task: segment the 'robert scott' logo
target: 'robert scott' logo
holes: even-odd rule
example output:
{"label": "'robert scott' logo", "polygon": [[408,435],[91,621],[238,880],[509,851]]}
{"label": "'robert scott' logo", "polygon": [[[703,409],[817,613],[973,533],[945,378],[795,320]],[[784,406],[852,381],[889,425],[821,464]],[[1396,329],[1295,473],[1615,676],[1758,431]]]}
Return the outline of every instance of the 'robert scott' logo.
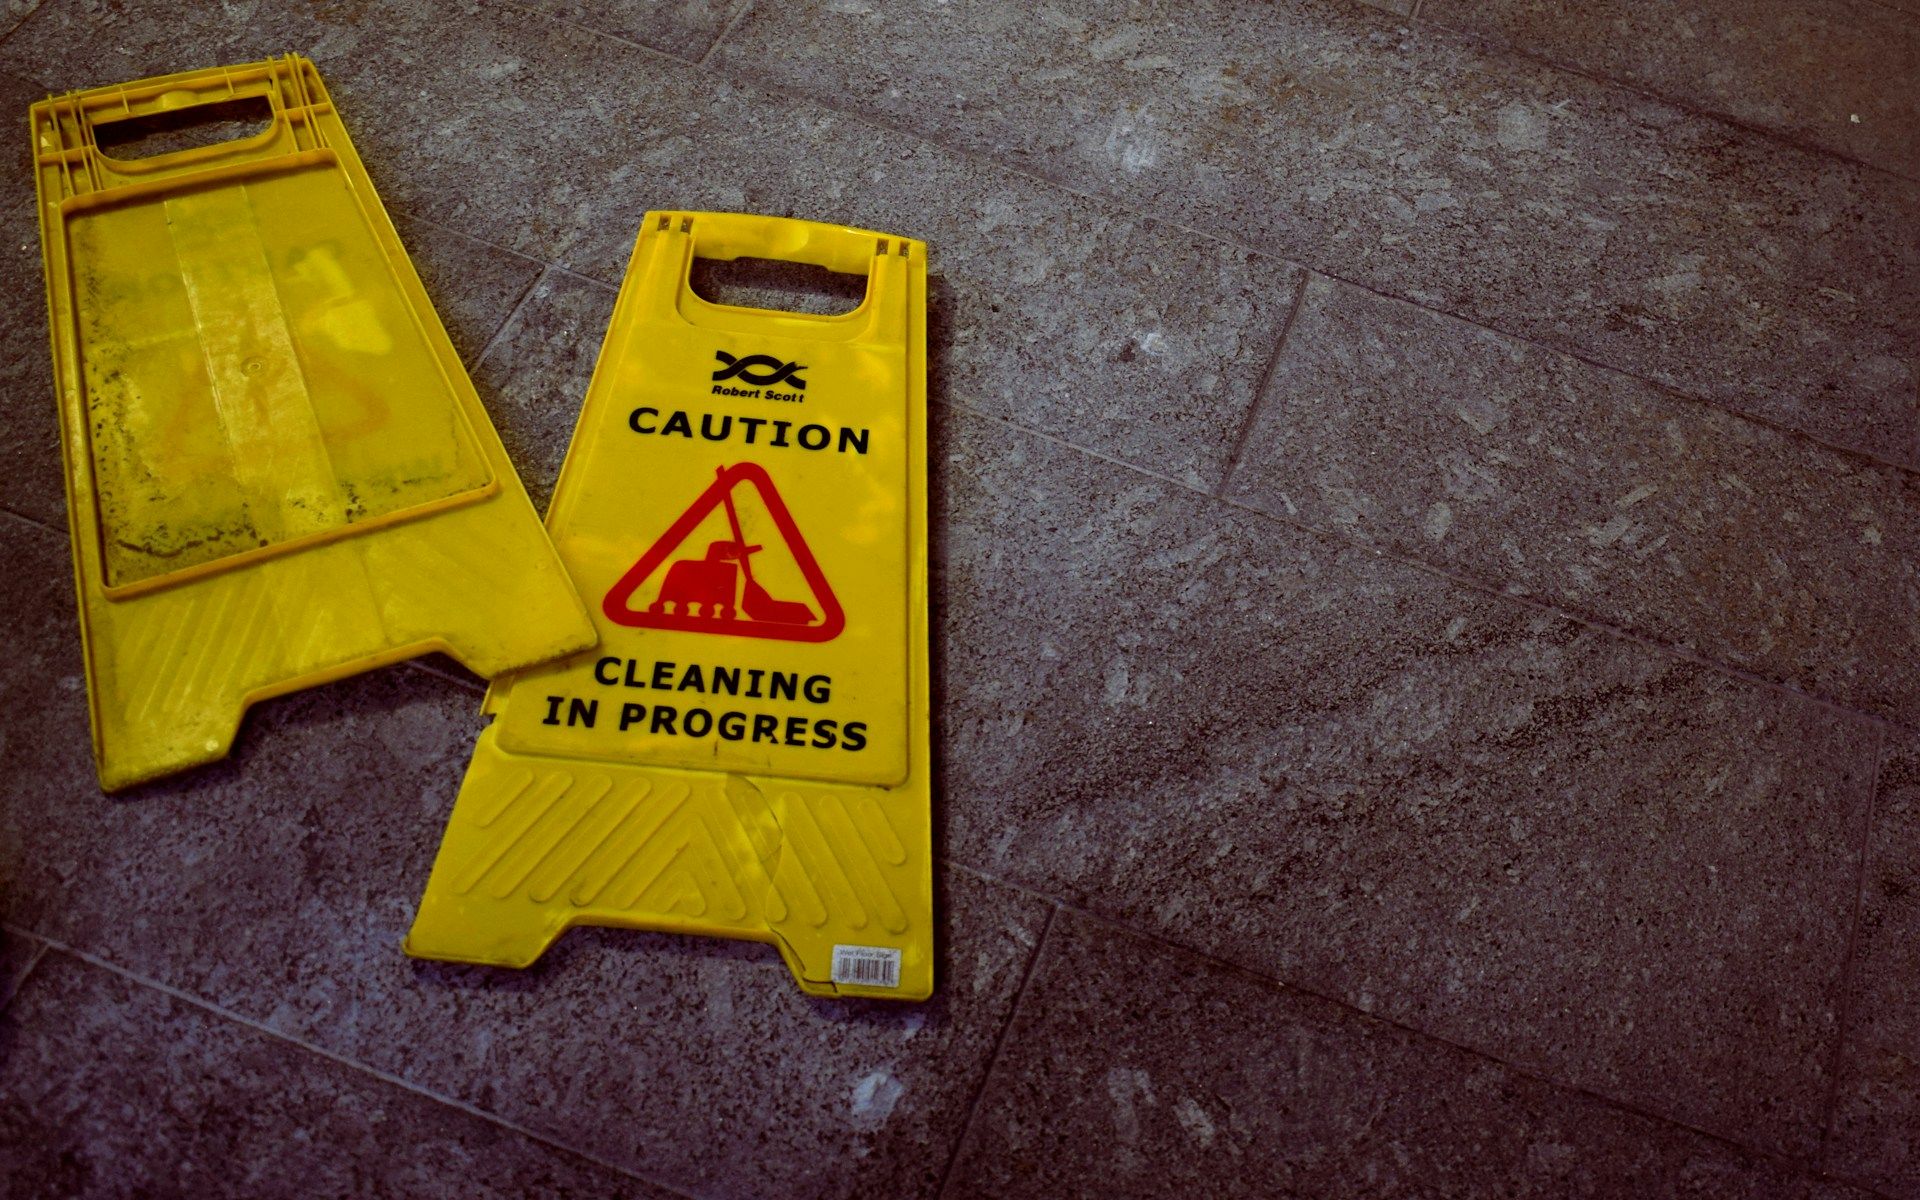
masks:
{"label": "'robert scott' logo", "polygon": [[737,358],[723,350],[716,350],[715,356],[721,367],[711,373],[715,382],[736,378],[747,384],[762,387],[770,386],[784,382],[798,390],[806,390],[806,381],[798,374],[805,366],[791,362],[782,362],[773,356],[757,354]]}

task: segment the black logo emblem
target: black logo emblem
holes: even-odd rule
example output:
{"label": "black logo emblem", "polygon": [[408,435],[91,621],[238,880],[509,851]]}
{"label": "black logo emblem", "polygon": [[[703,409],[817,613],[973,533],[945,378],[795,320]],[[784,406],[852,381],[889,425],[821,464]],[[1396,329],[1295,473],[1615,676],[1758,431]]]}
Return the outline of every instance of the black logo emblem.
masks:
{"label": "black logo emblem", "polygon": [[770,386],[784,382],[799,390],[806,390],[806,382],[798,373],[804,369],[803,365],[791,362],[782,362],[776,358],[765,354],[755,354],[739,358],[718,349],[715,354],[722,367],[712,373],[712,380],[721,381],[737,377],[743,382],[756,386]]}

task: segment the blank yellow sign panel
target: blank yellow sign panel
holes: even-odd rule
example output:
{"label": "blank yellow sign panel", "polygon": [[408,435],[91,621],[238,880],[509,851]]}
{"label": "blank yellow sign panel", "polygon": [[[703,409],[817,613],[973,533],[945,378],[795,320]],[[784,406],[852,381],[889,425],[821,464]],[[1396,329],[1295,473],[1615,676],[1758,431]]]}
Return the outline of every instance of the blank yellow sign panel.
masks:
{"label": "blank yellow sign panel", "polygon": [[[32,130],[71,527],[99,777],[110,790],[223,756],[249,702],[434,649],[447,650],[487,676],[592,645],[588,616],[543,531],[310,61],[291,57],[73,93],[32,107]],[[154,128],[242,107],[259,116],[262,129],[248,137],[141,158],[118,157],[102,145],[129,122]]]}
{"label": "blank yellow sign panel", "polygon": [[[614,925],[763,940],[775,944],[809,993],[923,999],[933,989],[925,503],[925,246],[861,229],[737,214],[651,213],[645,222],[577,426],[547,525],[594,617],[598,649],[496,681],[487,701],[495,723],[481,736],[406,948],[413,956],[522,966],[572,924]],[[688,282],[693,259],[746,256],[800,262],[868,277],[866,299],[849,314],[820,316],[719,305],[695,295]]]}

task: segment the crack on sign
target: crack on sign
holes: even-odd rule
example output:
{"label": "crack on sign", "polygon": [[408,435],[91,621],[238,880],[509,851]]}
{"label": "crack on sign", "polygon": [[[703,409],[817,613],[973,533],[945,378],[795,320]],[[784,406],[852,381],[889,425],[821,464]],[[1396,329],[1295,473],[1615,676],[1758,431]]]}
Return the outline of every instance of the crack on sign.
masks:
{"label": "crack on sign", "polygon": [[806,984],[829,988],[833,994],[839,995],[839,987],[831,981],[831,971],[820,977],[813,976],[806,960],[771,916],[769,900],[775,899],[786,917],[793,916],[793,903],[781,890],[777,882],[778,872],[788,858],[790,842],[780,817],[778,801],[752,777],[731,772],[726,775],[724,790],[762,872],[764,892],[758,898],[763,925],[787,962]]}

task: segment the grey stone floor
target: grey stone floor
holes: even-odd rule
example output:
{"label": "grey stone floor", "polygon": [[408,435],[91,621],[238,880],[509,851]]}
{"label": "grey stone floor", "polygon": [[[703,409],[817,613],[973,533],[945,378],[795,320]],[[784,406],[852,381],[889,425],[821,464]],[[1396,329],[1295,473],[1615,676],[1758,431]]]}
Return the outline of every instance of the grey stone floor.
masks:
{"label": "grey stone floor", "polygon": [[[1920,0],[1588,0],[922,3],[875,0],[181,3],[150,0],[9,0],[0,10],[0,107],[13,115],[0,302],[0,588],[8,646],[0,674],[0,1192],[10,1196],[1796,1196],[1920,1195],[1920,20]],[[900,231],[932,245],[942,948],[939,996],[917,1009],[804,1000],[765,948],[588,929],[521,974],[413,964],[397,952],[479,723],[476,682],[446,662],[393,668],[258,707],[229,762],[111,801],[92,787],[23,113],[43,93],[291,50],[316,58],[535,498],[548,497],[640,214],[651,206],[784,212]]]}

